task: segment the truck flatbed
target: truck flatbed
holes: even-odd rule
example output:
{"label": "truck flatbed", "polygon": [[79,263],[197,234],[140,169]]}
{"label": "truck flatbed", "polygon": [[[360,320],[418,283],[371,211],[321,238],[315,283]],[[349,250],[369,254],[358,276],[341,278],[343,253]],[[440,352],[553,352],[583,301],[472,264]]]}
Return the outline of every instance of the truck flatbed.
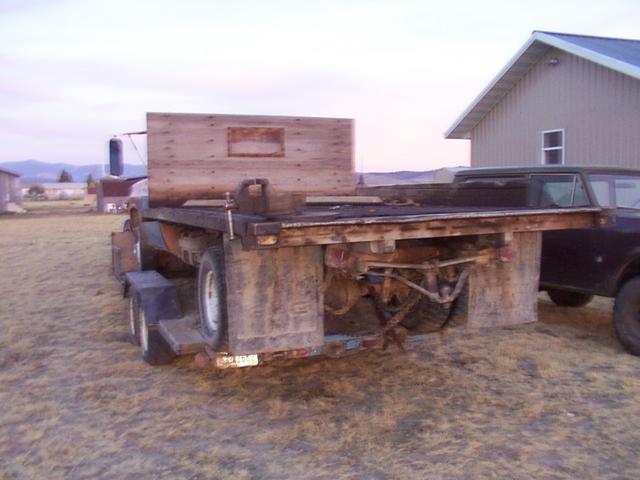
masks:
{"label": "truck flatbed", "polygon": [[[517,208],[385,205],[372,206],[337,205],[333,207],[310,207],[295,215],[271,217],[238,213],[232,213],[234,233],[242,237],[245,248],[286,247],[395,239],[396,240],[510,232],[539,231],[570,228],[581,228],[598,224],[601,208],[545,209]],[[210,207],[166,208],[145,209],[141,216],[146,220],[156,220],[176,224],[229,233],[227,213],[224,208]],[[259,239],[264,236],[277,236],[267,244]]]}
{"label": "truck flatbed", "polygon": [[133,340],[140,345],[144,360],[152,364],[167,363],[175,355],[196,353],[202,363],[219,367],[256,365],[271,357],[328,354],[369,347],[395,345],[402,351],[405,339],[446,332],[450,328],[476,329],[520,324],[536,320],[541,238],[542,231],[594,227],[608,222],[599,208],[547,209],[522,208],[517,189],[500,190],[506,203],[482,204],[460,207],[459,199],[484,197],[476,186],[426,186],[367,188],[354,184],[353,121],[346,119],[220,115],[157,114],[148,114],[148,199],[131,208],[128,229],[112,235],[114,270],[125,283],[129,297],[129,322]]}

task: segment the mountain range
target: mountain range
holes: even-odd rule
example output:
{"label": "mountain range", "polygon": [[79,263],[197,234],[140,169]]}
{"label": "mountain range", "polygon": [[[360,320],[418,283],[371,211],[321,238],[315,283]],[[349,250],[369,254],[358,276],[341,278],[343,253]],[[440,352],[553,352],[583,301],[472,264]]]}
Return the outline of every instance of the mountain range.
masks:
{"label": "mountain range", "polygon": [[[75,182],[84,182],[89,174],[96,180],[104,176],[102,164],[80,165],[75,165],[64,163],[50,163],[37,160],[26,160],[24,161],[8,162],[0,163],[0,167],[17,173],[21,175],[21,183],[23,186],[51,182],[57,182],[59,176],[62,170],[69,172]],[[146,175],[146,166],[142,165],[128,164],[124,164],[124,176],[133,177]]]}
{"label": "mountain range", "polygon": [[[36,160],[24,160],[26,161],[8,162],[0,163],[0,167],[21,174],[21,182],[23,186],[52,182],[56,182],[62,170],[69,172],[75,182],[84,182],[89,174],[96,180],[103,176],[103,166],[99,164],[85,165],[75,165],[64,163],[49,163]],[[370,186],[382,185],[428,183],[433,181],[436,170],[426,171],[367,172],[364,173],[364,182]],[[134,177],[146,175],[146,165],[124,164],[124,177]],[[355,173],[355,182],[359,180],[361,174]]]}

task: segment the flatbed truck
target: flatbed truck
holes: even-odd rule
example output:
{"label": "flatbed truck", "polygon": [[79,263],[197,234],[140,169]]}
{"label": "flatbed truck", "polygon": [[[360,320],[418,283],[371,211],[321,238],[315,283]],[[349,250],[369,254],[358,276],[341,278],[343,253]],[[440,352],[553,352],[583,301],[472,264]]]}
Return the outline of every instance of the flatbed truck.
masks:
{"label": "flatbed truck", "polygon": [[258,116],[149,113],[147,119],[149,208],[131,208],[127,231],[112,233],[113,267],[129,299],[129,322],[132,340],[140,345],[143,358],[152,365],[168,363],[177,355],[195,355],[197,365],[218,368],[253,366],[278,358],[337,355],[373,347],[404,349],[407,342],[455,328],[472,332],[479,328],[520,324],[536,320],[541,238],[542,231],[592,227],[607,223],[600,208],[553,209],[433,206],[408,197],[400,200],[392,195],[367,195],[364,189],[356,190],[353,162],[353,121],[346,119]]}

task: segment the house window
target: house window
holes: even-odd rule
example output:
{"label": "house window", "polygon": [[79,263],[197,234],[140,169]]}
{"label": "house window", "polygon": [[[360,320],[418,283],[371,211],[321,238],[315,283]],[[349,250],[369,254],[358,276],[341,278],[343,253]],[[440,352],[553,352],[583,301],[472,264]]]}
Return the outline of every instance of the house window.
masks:
{"label": "house window", "polygon": [[553,130],[541,131],[542,143],[541,141],[542,148],[541,155],[542,164],[552,165],[555,164],[564,164],[564,129],[557,129]]}

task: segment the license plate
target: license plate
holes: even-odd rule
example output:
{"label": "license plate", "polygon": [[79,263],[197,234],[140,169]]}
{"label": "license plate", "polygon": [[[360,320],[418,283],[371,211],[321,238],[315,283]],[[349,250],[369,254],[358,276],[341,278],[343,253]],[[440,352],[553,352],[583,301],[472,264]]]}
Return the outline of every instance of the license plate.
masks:
{"label": "license plate", "polygon": [[252,354],[250,355],[238,355],[234,356],[230,355],[218,356],[216,359],[216,366],[219,368],[237,368],[242,367],[255,366],[259,363],[257,354]]}
{"label": "license plate", "polygon": [[235,363],[237,367],[255,366],[258,365],[258,354],[253,354],[251,355],[242,355],[234,356]]}

